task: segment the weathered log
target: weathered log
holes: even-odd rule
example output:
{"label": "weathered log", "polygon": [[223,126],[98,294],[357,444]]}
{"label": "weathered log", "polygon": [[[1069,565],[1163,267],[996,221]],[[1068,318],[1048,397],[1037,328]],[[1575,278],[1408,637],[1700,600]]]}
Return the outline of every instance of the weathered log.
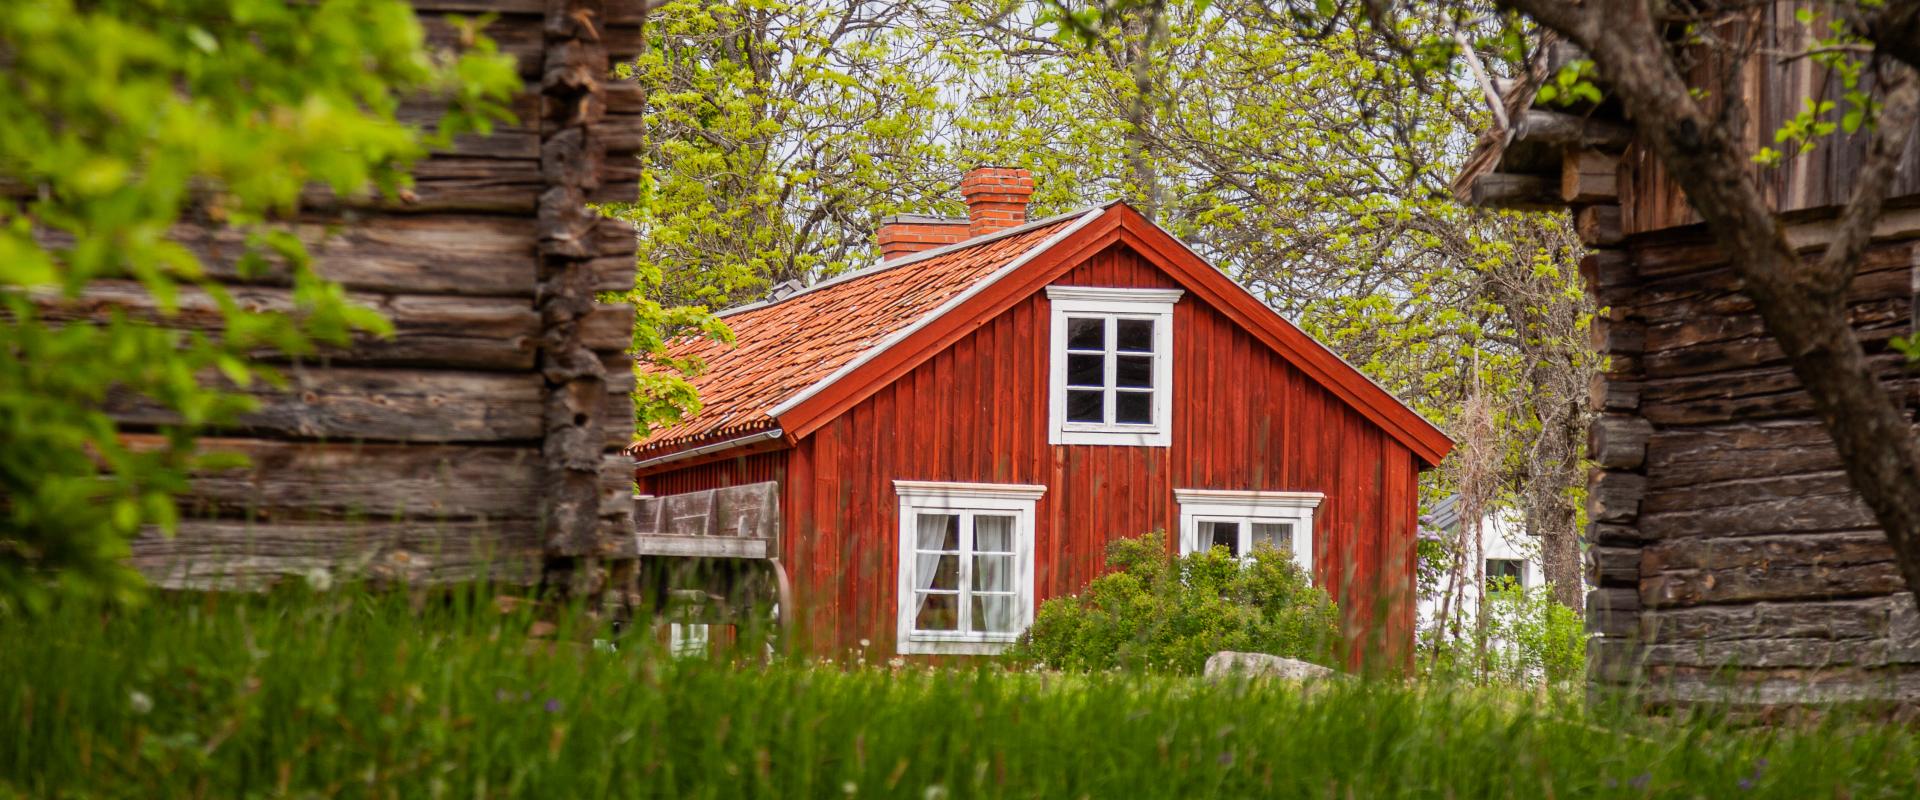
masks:
{"label": "weathered log", "polygon": [[168,538],[150,530],[132,543],[132,564],[157,585],[175,589],[258,590],[289,578],[304,580],[317,571],[324,571],[331,581],[363,579],[381,582],[426,583],[467,581],[482,577],[525,584],[536,579],[540,561],[537,525],[533,520],[392,522],[380,520],[309,523],[277,521],[268,525],[237,520],[182,520],[177,535]]}
{"label": "weathered log", "polygon": [[1576,233],[1582,242],[1591,247],[1606,247],[1619,244],[1624,238],[1621,222],[1621,208],[1616,204],[1601,204],[1583,207],[1575,213],[1574,221]]}
{"label": "weathered log", "polygon": [[[244,390],[259,401],[259,409],[240,416],[230,433],[343,440],[429,442],[528,442],[540,439],[541,392],[538,376],[530,373],[503,373],[357,368],[316,369],[297,365],[282,370],[289,386],[283,391],[258,382]],[[133,425],[161,425],[178,423],[175,415],[147,399],[120,393],[109,398],[107,409],[116,418]]]}
{"label": "weathered log", "polygon": [[1881,667],[1889,664],[1889,643],[1884,639],[1844,640],[1772,637],[1758,640],[1683,642],[1649,645],[1644,649],[1647,665],[1677,665],[1734,669],[1769,668],[1817,668],[1842,666]]}
{"label": "weathered log", "polygon": [[1645,477],[1634,473],[1602,470],[1596,470],[1590,478],[1587,506],[1589,519],[1596,522],[1630,522],[1640,513],[1641,500],[1646,491]]}
{"label": "weathered log", "polygon": [[1876,522],[1842,472],[1770,476],[1772,477],[1686,487],[1658,487],[1646,495],[1638,525],[1651,537],[1665,539],[1698,536],[1719,536],[1735,532],[1757,534],[1868,529]]}
{"label": "weathered log", "polygon": [[[191,517],[240,517],[259,521],[424,518],[430,519],[531,518],[539,499],[537,452],[532,446],[506,447],[454,445],[297,442],[206,437],[198,441],[201,452],[239,454],[251,463],[241,468],[195,472],[187,489],[178,496],[182,513]],[[162,447],[163,437],[135,433],[120,437],[132,448],[142,450]]]}
{"label": "weathered log", "polygon": [[1614,469],[1638,469],[1645,461],[1653,426],[1642,417],[1617,414],[1603,414],[1593,421],[1588,430],[1588,454],[1599,466]]}
{"label": "weathered log", "polygon": [[1558,195],[1557,180],[1541,175],[1506,173],[1487,173],[1473,178],[1468,191],[1468,203],[1476,207],[1533,210],[1554,209],[1562,205]]}
{"label": "weathered log", "polygon": [[[1747,421],[1784,417],[1809,417],[1812,412],[1812,402],[1788,366],[1780,365],[1646,381],[1642,397],[1641,414],[1657,426],[1716,424],[1732,419]],[[1882,376],[1888,393],[1895,403],[1904,401],[1914,381],[1905,377],[1905,356],[1895,353],[1868,356],[1868,364]]]}
{"label": "weathered log", "polygon": [[[536,78],[540,75],[543,39],[540,26],[525,24],[503,24],[495,23],[482,28],[480,32],[494,41],[500,53],[513,57],[520,75],[528,80]],[[434,13],[422,13],[417,15],[424,31],[427,45],[436,49],[456,51],[465,44],[461,31],[448,16]],[[429,11],[416,3],[416,10]],[[480,13],[503,13],[498,10]],[[471,15],[461,15],[471,20]],[[532,13],[540,13],[537,7]],[[485,5],[477,2],[471,5]]]}
{"label": "weathered log", "polygon": [[1637,548],[1649,539],[1637,526],[1596,522],[1589,522],[1586,537],[1587,543],[1592,546],[1612,546]]}
{"label": "weathered log", "polygon": [[1616,378],[1607,373],[1595,373],[1589,380],[1589,407],[1596,411],[1634,411],[1640,406],[1643,384],[1637,380],[1625,380]]}
{"label": "weathered log", "polygon": [[[435,149],[435,154],[467,157],[538,159],[539,134],[537,129],[538,109],[538,95],[531,92],[522,92],[509,99],[507,104],[516,119],[512,121],[496,122],[488,134],[470,133],[458,135],[448,144]],[[405,100],[396,113],[396,120],[429,131],[436,129],[449,106],[445,98],[422,97]]]}
{"label": "weathered log", "polygon": [[1839,458],[1824,427],[1815,420],[1775,420],[1655,431],[1648,443],[1647,475],[1663,490],[1717,482],[1819,472],[1832,472],[1841,469]]}
{"label": "weathered log", "polygon": [[1615,249],[1599,249],[1588,252],[1580,261],[1580,272],[1589,291],[1605,303],[1613,303],[1614,299],[1608,295],[1610,290],[1630,285],[1636,280],[1636,268],[1633,260],[1626,251]]}
{"label": "weathered log", "polygon": [[1640,676],[1641,648],[1629,638],[1597,636],[1587,639],[1586,648],[1589,679],[1600,684],[1626,684],[1636,681]]}
{"label": "weathered log", "polygon": [[1804,639],[1874,639],[1888,636],[1897,595],[1854,599],[1747,603],[1736,605],[1646,609],[1641,616],[1642,641],[1679,643],[1783,638]]}
{"label": "weathered log", "polygon": [[[535,312],[524,299],[374,294],[354,291],[347,300],[378,311],[394,324],[393,336],[387,338],[359,331],[348,346],[322,346],[319,356],[339,364],[524,370],[532,368],[538,326]],[[181,287],[175,308],[167,312],[141,284],[131,281],[94,281],[82,296],[69,300],[47,293],[35,297],[44,319],[59,322],[87,322],[103,324],[119,313],[167,328],[219,333],[226,322],[217,299],[196,287]],[[230,300],[246,311],[294,314],[299,310],[291,289],[239,286],[229,289]],[[264,348],[255,357],[283,360],[276,349]]]}
{"label": "weathered log", "polygon": [[1589,328],[1590,345],[1600,354],[1614,356],[1629,356],[1641,353],[1645,349],[1646,333],[1644,324],[1633,318],[1612,319],[1607,317],[1595,317]]}
{"label": "weathered log", "polygon": [[1588,548],[1583,557],[1587,580],[1592,585],[1604,587],[1637,585],[1640,577],[1641,553],[1640,548],[1592,546]]}
{"label": "weathered log", "polygon": [[538,159],[473,158],[449,155],[429,158],[416,165],[413,171],[414,183],[410,188],[392,197],[373,192],[340,196],[324,186],[309,186],[302,194],[302,206],[312,210],[372,209],[393,212],[475,212],[532,215],[541,187]]}
{"label": "weathered log", "polygon": [[1635,589],[1627,588],[1598,588],[1589,591],[1585,605],[1587,616],[1586,629],[1590,632],[1612,637],[1632,638],[1638,630],[1638,615],[1640,611],[1640,600]]}
{"label": "weathered log", "polygon": [[1658,541],[1648,545],[1641,555],[1641,566],[1647,573],[1690,570],[1745,570],[1761,573],[1786,567],[1835,567],[1877,564],[1893,560],[1891,547],[1879,530],[1832,532],[1799,532],[1788,535],[1752,535],[1742,530],[1733,535],[1717,537],[1691,537]]}
{"label": "weathered log", "polygon": [[1571,204],[1617,203],[1617,178],[1618,156],[1590,149],[1570,148],[1563,159],[1560,187],[1561,199]]}
{"label": "weathered log", "polygon": [[1514,120],[1514,139],[1547,145],[1606,150],[1617,152],[1625,149],[1633,140],[1632,128],[1617,122],[1539,109],[1529,109]]}
{"label": "weathered log", "polygon": [[1920,670],[1888,670],[1853,666],[1824,668],[1792,668],[1729,670],[1713,667],[1654,665],[1647,667],[1647,681],[1641,697],[1651,706],[1710,704],[1723,708],[1738,707],[1771,708],[1789,705],[1826,705],[1843,703],[1910,704],[1920,703]]}

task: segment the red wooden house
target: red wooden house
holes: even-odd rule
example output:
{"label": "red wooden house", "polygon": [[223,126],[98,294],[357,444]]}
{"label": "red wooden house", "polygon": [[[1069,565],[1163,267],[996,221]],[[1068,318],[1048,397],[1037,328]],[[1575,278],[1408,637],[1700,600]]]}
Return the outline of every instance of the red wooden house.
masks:
{"label": "red wooden house", "polygon": [[1399,647],[1411,642],[1417,473],[1436,464],[1452,446],[1443,433],[1127,205],[1119,202],[1028,223],[1023,216],[1032,181],[1026,171],[988,168],[969,173],[962,185],[971,219],[892,217],[879,232],[883,263],[723,314],[738,343],[683,342],[675,355],[704,357],[700,412],[635,444],[639,490],[655,497],[769,481],[777,484],[779,535],[773,553],[792,576],[792,613],[822,651],[857,646],[910,654],[995,652],[1019,634],[1043,599],[1077,592],[1100,573],[1109,541],[1162,529],[1182,551],[1220,543],[1242,554],[1260,543],[1288,549],[1347,610],[1351,631],[1381,633]]}

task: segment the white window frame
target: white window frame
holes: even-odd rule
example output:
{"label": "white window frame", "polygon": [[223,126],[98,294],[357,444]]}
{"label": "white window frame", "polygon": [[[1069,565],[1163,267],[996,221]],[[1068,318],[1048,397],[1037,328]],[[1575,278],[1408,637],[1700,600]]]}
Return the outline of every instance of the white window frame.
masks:
{"label": "white window frame", "polygon": [[[1067,286],[1049,286],[1045,289],[1051,305],[1049,423],[1049,443],[1055,445],[1170,446],[1172,425],[1173,306],[1185,292],[1178,289],[1145,289]],[[1108,317],[1108,362],[1105,369],[1109,384],[1115,377],[1113,319],[1150,319],[1154,321],[1154,347],[1152,421],[1150,425],[1067,421],[1067,339],[1068,317]],[[1109,385],[1105,408],[1114,408],[1113,389]]]}
{"label": "white window frame", "polygon": [[[1199,526],[1200,521],[1235,521],[1242,524],[1242,537],[1250,537],[1252,523],[1283,523],[1292,525],[1291,555],[1294,562],[1311,577],[1313,573],[1314,541],[1314,515],[1326,496],[1321,492],[1175,489],[1174,493],[1180,509],[1180,546],[1183,556],[1201,550]],[[1244,542],[1240,550],[1243,557],[1251,557]]]}
{"label": "white window frame", "polygon": [[[897,653],[914,655],[929,654],[992,655],[1004,651],[1033,621],[1035,602],[1034,551],[1037,500],[1047,491],[1043,485],[962,483],[897,480],[893,481],[899,500],[896,630]],[[1015,556],[1016,631],[1001,633],[977,633],[965,629],[955,632],[931,632],[915,630],[916,511],[968,514],[979,512],[1014,516],[1013,544]],[[964,601],[970,590],[971,558],[961,557],[962,614],[970,613],[970,603]]]}

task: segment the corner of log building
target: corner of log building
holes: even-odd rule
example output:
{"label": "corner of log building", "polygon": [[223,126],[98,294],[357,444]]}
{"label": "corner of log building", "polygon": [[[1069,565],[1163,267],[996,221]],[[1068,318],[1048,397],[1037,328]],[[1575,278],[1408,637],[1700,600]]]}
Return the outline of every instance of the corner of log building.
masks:
{"label": "corner of log building", "polygon": [[[464,135],[416,166],[414,192],[404,203],[311,193],[293,230],[310,244],[317,271],[394,320],[395,337],[354,342],[316,361],[284,365],[292,389],[259,393],[260,409],[203,440],[204,448],[245,453],[252,462],[246,469],[199,475],[181,498],[183,520],[177,536],[143,535],[134,545],[134,563],[160,585],[181,588],[257,588],[319,569],[391,582],[428,583],[480,577],[533,584],[547,566],[586,563],[632,529],[631,468],[621,450],[632,438],[631,306],[596,302],[595,294],[633,287],[635,240],[628,224],[594,215],[587,204],[634,198],[639,174],[629,164],[641,128],[637,88],[613,83],[611,65],[639,51],[642,18],[639,0],[413,0],[431,42],[453,41],[452,15],[497,14],[486,32],[516,59],[526,87],[511,105],[518,119],[486,137]],[[174,233],[244,300],[268,307],[290,296],[285,275],[243,280],[233,267],[240,240],[226,230],[183,223]],[[138,447],[166,416],[135,399],[112,406]],[[94,289],[94,309],[140,307],[138,288],[104,283]],[[439,112],[424,100],[403,106],[403,121],[431,125]],[[181,325],[193,325],[193,298],[185,298]]]}

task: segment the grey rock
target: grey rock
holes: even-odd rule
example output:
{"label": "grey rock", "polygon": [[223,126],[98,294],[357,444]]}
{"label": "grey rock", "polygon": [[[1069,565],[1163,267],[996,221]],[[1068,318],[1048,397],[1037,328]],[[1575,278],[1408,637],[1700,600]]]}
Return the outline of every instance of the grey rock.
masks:
{"label": "grey rock", "polygon": [[1241,676],[1249,678],[1262,678],[1269,677],[1286,681],[1302,681],[1334,677],[1340,674],[1326,667],[1299,660],[1261,653],[1221,651],[1210,657],[1205,666],[1203,675],[1206,679],[1217,681],[1230,676]]}

